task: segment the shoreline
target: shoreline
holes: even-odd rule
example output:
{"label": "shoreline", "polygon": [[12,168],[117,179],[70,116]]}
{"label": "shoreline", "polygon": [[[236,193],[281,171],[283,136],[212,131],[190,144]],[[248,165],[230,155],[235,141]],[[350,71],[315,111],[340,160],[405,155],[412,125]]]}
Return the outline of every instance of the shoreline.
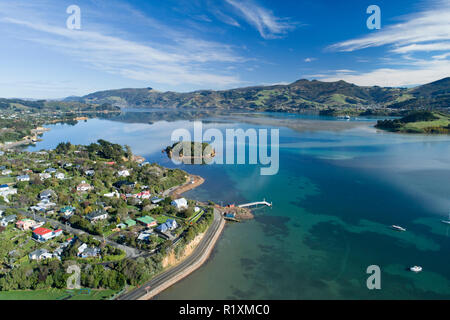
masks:
{"label": "shoreline", "polygon": [[189,179],[186,183],[182,185],[177,187],[169,192],[168,195],[175,198],[186,192],[194,189],[201,185],[206,181],[203,177],[196,175],[191,175],[190,173],[188,177]]}
{"label": "shoreline", "polygon": [[[223,231],[226,223],[222,216],[222,211],[214,207],[214,220],[207,230],[203,234],[191,253],[153,278],[138,288],[131,291],[118,298],[118,300],[150,300],[165,290],[191,274],[198,269],[207,261]],[[189,174],[186,183],[167,193],[170,197],[179,196],[183,193],[196,188],[204,183],[205,179],[201,176]],[[152,286],[152,282],[156,282],[155,287],[150,290],[148,289]],[[170,277],[167,279],[163,278]]]}
{"label": "shoreline", "polygon": [[[226,224],[224,219],[221,218],[221,222],[212,239],[203,253],[199,259],[194,263],[190,266],[176,275],[170,280],[150,291],[145,295],[136,300],[150,300],[162,292],[175,284],[185,278],[198,269],[208,260],[217,242],[221,235]],[[167,270],[169,270],[179,265],[195,252],[193,252],[188,256],[186,257],[176,265],[172,266]],[[200,241],[200,242],[204,239],[205,235],[204,233]],[[194,251],[198,248],[199,244],[195,247]]]}
{"label": "shoreline", "polygon": [[117,300],[150,300],[168,288],[172,286],[198,269],[208,260],[226,224],[220,213],[217,209],[214,209],[214,221],[205,233],[204,233],[202,238],[195,248],[192,253],[176,264],[170,267],[147,282],[139,287],[117,298]]}

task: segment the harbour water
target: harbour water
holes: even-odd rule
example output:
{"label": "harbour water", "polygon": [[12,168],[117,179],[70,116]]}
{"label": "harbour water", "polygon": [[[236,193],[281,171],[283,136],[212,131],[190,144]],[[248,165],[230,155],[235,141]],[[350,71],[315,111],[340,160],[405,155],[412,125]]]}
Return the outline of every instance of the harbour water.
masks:
{"label": "harbour water", "polygon": [[[258,165],[211,165],[179,166],[189,172],[203,176],[207,180],[202,186],[185,194],[189,198],[236,204],[265,199],[273,203],[273,207],[255,209],[255,220],[227,225],[211,257],[207,263],[188,277],[159,295],[156,299],[413,299],[450,298],[450,227],[440,222],[448,216],[450,208],[450,136],[401,135],[377,131],[373,127],[374,119],[354,119],[350,121],[294,115],[260,114],[256,117],[241,114],[233,116],[207,115],[198,116],[204,121],[204,127],[224,130],[228,128],[280,128],[280,161],[278,175],[261,176]],[[59,142],[69,141],[73,144],[86,144],[102,139],[131,146],[135,153],[164,166],[177,167],[160,151],[171,143],[171,132],[178,128],[192,128],[193,118],[178,116],[160,121],[158,113],[144,112],[131,112],[109,119],[94,119],[80,122],[74,126],[58,124],[48,126],[51,130],[43,135],[43,140],[27,150],[53,149]],[[365,271],[369,265],[378,265],[381,269],[381,290],[369,290],[365,284],[369,275]],[[423,266],[422,273],[415,274],[407,270],[412,265]],[[394,224],[405,227],[407,232],[396,232],[389,227]]]}

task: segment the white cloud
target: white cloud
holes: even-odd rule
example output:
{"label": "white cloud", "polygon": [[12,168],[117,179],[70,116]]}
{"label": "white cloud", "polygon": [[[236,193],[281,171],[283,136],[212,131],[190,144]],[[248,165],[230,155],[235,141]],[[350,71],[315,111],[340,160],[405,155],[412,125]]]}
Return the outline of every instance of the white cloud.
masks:
{"label": "white cloud", "polygon": [[309,58],[305,58],[304,61],[305,62],[307,62],[308,63],[313,61],[317,59],[316,58],[312,58],[308,57]]}
{"label": "white cloud", "polygon": [[316,75],[316,78],[325,81],[335,81],[342,80],[362,86],[374,86],[372,85],[399,87],[423,84],[435,81],[449,76],[450,64],[449,60],[417,60],[409,64],[408,68],[381,68],[366,72],[353,73],[337,72],[329,74],[324,74]]}
{"label": "white cloud", "polygon": [[450,50],[450,42],[437,42],[439,43],[418,44],[412,44],[405,46],[403,46],[390,50],[395,53],[402,53],[402,54],[406,53],[422,51],[428,52],[433,51],[443,51]]}
{"label": "white cloud", "polygon": [[[218,42],[208,41],[194,36],[188,32],[182,33],[176,30],[171,30],[165,43],[159,42],[128,40],[132,37],[120,31],[108,29],[107,25],[96,25],[86,30],[82,24],[82,30],[70,30],[62,26],[51,25],[42,21],[53,21],[39,17],[30,21],[21,15],[21,10],[13,7],[3,7],[4,11],[0,17],[0,25],[14,27],[10,29],[10,35],[26,41],[31,41],[42,44],[101,71],[121,75],[127,78],[174,86],[179,85],[200,86],[207,86],[213,88],[223,88],[237,85],[242,83],[238,76],[222,74],[216,70],[219,64],[225,66],[242,62],[246,60],[235,53],[232,47]],[[27,16],[32,16],[33,9],[28,8]],[[156,27],[168,29],[165,25],[160,24]],[[158,23],[148,20],[149,23]]]}
{"label": "white cloud", "polygon": [[264,39],[271,39],[278,38],[283,35],[295,28],[295,23],[290,22],[285,19],[277,17],[269,10],[262,7],[256,4],[249,0],[242,1],[232,0],[224,0],[228,3],[238,10],[238,11],[248,23],[255,27]]}
{"label": "white cloud", "polygon": [[[385,27],[378,31],[370,33],[366,36],[359,38],[343,41],[330,46],[329,49],[341,51],[353,51],[371,47],[375,47],[387,45],[403,46],[404,50],[408,50],[408,46],[419,43],[435,41],[441,42],[446,40],[450,40],[450,2],[446,1],[440,1],[432,8],[416,14],[405,17],[403,22]],[[427,43],[428,49],[441,50],[438,45],[433,49],[432,45]],[[409,47],[410,50],[415,47]],[[403,50],[399,48],[394,50]]]}
{"label": "white cloud", "polygon": [[[318,75],[321,80],[330,81],[344,80],[359,85],[400,86],[408,86],[428,83],[449,76],[450,66],[449,54],[444,51],[450,50],[450,1],[436,1],[432,7],[415,14],[403,17],[401,22],[386,27],[362,37],[340,42],[327,47],[331,50],[349,52],[374,47],[388,46],[389,56],[384,56],[377,58],[381,65],[377,68],[366,72],[354,72],[350,73],[339,70]],[[424,58],[415,58],[412,54],[420,52],[425,53],[441,51],[445,53]]]}

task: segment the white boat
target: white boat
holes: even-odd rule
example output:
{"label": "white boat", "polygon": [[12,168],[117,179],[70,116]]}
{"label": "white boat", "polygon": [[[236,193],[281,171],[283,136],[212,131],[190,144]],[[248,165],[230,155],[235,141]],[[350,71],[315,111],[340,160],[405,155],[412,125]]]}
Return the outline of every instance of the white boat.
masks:
{"label": "white boat", "polygon": [[417,273],[422,271],[422,267],[420,266],[414,266],[410,268],[410,271]]}
{"label": "white boat", "polygon": [[406,229],[400,226],[394,225],[390,226],[395,230],[400,231],[406,231]]}
{"label": "white boat", "polygon": [[441,222],[445,224],[449,224],[450,226],[450,213],[449,215],[449,219],[447,220],[441,220]]}

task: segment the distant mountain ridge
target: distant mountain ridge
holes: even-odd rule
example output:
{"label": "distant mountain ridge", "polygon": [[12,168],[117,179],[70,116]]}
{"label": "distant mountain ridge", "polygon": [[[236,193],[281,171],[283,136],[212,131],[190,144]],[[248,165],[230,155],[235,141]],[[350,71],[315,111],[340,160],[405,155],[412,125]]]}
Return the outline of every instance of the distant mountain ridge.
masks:
{"label": "distant mountain ridge", "polygon": [[99,104],[106,103],[124,107],[144,108],[152,107],[175,108],[202,108],[239,109],[263,111],[283,111],[294,112],[312,109],[316,110],[335,109],[350,109],[361,110],[386,108],[391,109],[408,109],[427,108],[448,109],[450,104],[450,76],[437,81],[414,88],[399,88],[372,86],[358,86],[344,81],[328,82],[302,79],[287,85],[257,86],[218,91],[210,90],[201,90],[187,93],[167,92],[162,92],[149,88],[141,88],[137,89],[129,88],[95,92],[82,97],[70,97],[63,100]]}

